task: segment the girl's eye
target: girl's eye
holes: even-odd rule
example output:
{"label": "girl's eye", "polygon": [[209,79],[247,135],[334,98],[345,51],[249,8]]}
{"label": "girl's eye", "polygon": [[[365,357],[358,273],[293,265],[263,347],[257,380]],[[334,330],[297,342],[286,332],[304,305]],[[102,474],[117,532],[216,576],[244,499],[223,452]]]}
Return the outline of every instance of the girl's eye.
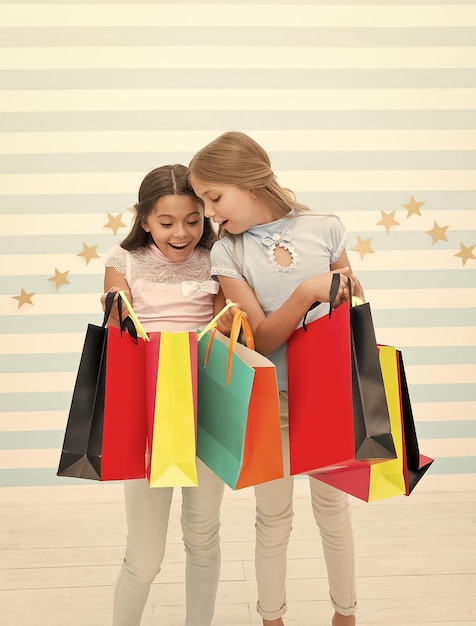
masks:
{"label": "girl's eye", "polygon": [[191,226],[197,225],[199,222],[199,220],[195,220],[197,221],[192,221],[188,222],[188,225]]}
{"label": "girl's eye", "polygon": [[213,203],[217,203],[220,200],[221,196],[217,196],[216,198],[211,198],[211,200]]}
{"label": "girl's eye", "polygon": [[161,226],[167,228],[172,226],[172,224],[170,223],[161,223]]}

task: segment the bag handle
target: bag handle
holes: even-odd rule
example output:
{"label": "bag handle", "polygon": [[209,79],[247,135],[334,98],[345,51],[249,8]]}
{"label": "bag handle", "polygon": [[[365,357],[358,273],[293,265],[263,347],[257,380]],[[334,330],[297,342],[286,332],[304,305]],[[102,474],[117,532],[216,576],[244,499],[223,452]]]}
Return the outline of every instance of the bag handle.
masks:
{"label": "bag handle", "polygon": [[[332,275],[330,290],[329,295],[329,312],[328,316],[331,320],[332,313],[335,308],[334,303],[337,296],[338,291],[340,283],[340,273],[337,272]],[[310,306],[308,310],[305,314],[303,320],[303,328],[306,333],[307,331],[306,319],[309,312],[321,304],[321,302],[317,301]],[[348,279],[349,293],[351,289],[351,284],[350,279]]]}
{"label": "bag handle", "polygon": [[[133,339],[137,342],[138,335],[142,337],[144,340],[149,341],[149,339],[123,291],[117,292],[107,292],[105,300],[105,311],[102,326],[105,327],[111,314],[113,303],[117,294],[117,300],[118,312],[120,323],[121,336],[124,331],[128,332]],[[129,314],[125,319],[122,319],[123,303],[125,303]]]}
{"label": "bag handle", "polygon": [[[243,330],[243,336],[247,347],[253,351],[255,348],[252,330],[248,320],[242,310],[238,308],[234,314],[229,340],[226,380],[226,384],[229,384],[231,376],[233,354],[241,332]],[[198,335],[199,342],[207,332],[211,330],[209,340],[204,358],[204,367],[207,366],[211,349],[215,336],[217,325],[217,320],[230,308],[237,305],[231,302],[224,307]]]}

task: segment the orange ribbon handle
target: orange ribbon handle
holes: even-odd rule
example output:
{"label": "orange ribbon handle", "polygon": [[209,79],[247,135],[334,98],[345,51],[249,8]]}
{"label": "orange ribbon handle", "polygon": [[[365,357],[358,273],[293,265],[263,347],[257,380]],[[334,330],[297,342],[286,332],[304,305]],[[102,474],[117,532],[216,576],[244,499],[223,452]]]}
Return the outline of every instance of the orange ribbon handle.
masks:
{"label": "orange ribbon handle", "polygon": [[229,339],[228,358],[226,380],[227,385],[230,383],[232,366],[232,361],[234,349],[238,341],[240,331],[242,328],[246,344],[249,349],[254,350],[254,340],[250,324],[248,320],[241,309],[237,309],[234,315]]}

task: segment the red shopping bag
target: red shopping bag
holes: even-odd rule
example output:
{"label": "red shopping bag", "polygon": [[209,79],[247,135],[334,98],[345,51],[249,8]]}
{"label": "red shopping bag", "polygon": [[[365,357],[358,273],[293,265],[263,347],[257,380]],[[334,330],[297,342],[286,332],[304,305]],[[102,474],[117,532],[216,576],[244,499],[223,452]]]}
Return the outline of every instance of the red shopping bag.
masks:
{"label": "red shopping bag", "polygon": [[104,416],[101,459],[101,480],[113,480],[145,478],[146,429],[146,401],[144,392],[145,370],[145,351],[147,344],[141,338],[136,339],[114,327],[109,327],[107,339]]}
{"label": "red shopping bag", "polygon": [[[290,463],[291,475],[350,462],[355,458],[377,461],[396,457],[395,448],[391,433],[390,420],[370,308],[368,304],[352,307],[346,302],[334,310],[331,305],[329,315],[322,317],[295,331],[288,340],[288,372]],[[331,287],[330,302],[334,302],[340,280],[339,274],[334,274]]]}

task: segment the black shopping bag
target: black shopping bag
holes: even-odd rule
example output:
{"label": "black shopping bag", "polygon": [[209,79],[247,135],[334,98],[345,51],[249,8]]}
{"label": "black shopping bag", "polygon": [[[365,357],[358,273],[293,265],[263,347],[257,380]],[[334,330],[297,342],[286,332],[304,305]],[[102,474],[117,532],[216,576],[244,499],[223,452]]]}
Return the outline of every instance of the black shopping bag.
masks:
{"label": "black shopping bag", "polygon": [[[96,480],[110,480],[132,478],[140,478],[145,476],[145,415],[142,426],[140,418],[140,401],[143,394],[138,394],[136,424],[131,425],[132,419],[129,398],[124,398],[128,381],[136,375],[134,365],[135,359],[131,358],[131,344],[137,345],[137,356],[140,357],[141,345],[137,343],[137,333],[130,317],[123,320],[120,332],[117,328],[108,329],[107,325],[115,295],[114,293],[107,294],[104,318],[101,326],[88,324],[67,422],[57,475],[63,477],[71,477]],[[108,340],[108,335],[112,330],[114,334],[115,357],[114,370],[118,372],[122,369],[124,384],[117,387],[114,400],[109,403],[114,414],[111,420],[109,449],[106,464],[103,457],[104,447],[104,420],[105,412]],[[123,331],[127,331],[130,336],[124,336],[125,341],[123,347],[128,349],[128,362],[121,366],[119,350]],[[118,296],[119,315],[122,320],[122,299]],[[128,424],[129,431],[123,429],[125,420]],[[121,397],[124,410],[120,407]],[[114,446],[122,448],[114,450]]]}

